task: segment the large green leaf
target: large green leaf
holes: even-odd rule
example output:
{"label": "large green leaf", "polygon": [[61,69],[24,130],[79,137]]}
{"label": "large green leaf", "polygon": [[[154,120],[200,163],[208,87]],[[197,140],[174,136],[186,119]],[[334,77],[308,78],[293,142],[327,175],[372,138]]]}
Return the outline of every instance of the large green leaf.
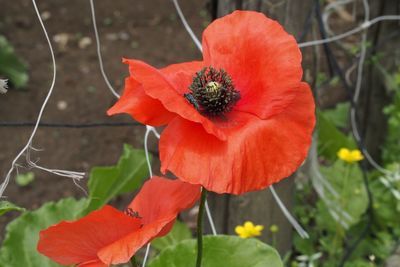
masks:
{"label": "large green leaf", "polygon": [[[244,239],[233,236],[226,236],[220,235],[218,236],[205,236],[203,242],[203,260],[202,267],[220,267],[224,266],[235,267],[282,267],[283,265],[279,255],[276,250],[264,243],[256,239]],[[193,240],[185,240],[173,246],[168,247],[149,263],[149,267],[190,267],[195,266],[197,249],[197,241]]]}
{"label": "large green leaf", "polygon": [[0,216],[8,212],[13,211],[25,211],[25,209],[17,206],[14,204],[10,202],[6,201],[0,201]]}
{"label": "large green leaf", "polygon": [[334,161],[337,157],[337,153],[339,149],[343,147],[352,149],[356,148],[356,144],[352,138],[348,137],[336,128],[333,122],[326,118],[321,112],[317,112],[317,116],[318,122],[317,121],[318,141],[318,154],[323,156],[328,159]]}
{"label": "large green leaf", "polygon": [[149,175],[146,161],[145,152],[142,150],[133,149],[130,145],[124,145],[122,156],[116,166],[104,167],[94,167],[91,171],[88,184],[89,190],[89,202],[87,207],[84,212],[87,213],[97,209],[110,201],[111,199],[120,194],[133,191],[140,187],[144,179]]}
{"label": "large green leaf", "polygon": [[8,79],[12,82],[15,87],[18,88],[25,86],[28,80],[28,77],[26,67],[19,59],[15,54],[13,47],[9,43],[4,36],[0,36],[0,75],[5,76],[2,78]]}
{"label": "large green leaf", "polygon": [[[331,167],[325,167],[321,166],[321,171],[331,184],[338,194],[334,195],[326,190],[325,197],[330,199],[335,205],[338,210],[344,211],[351,216],[349,217],[343,217],[340,219],[350,227],[359,221],[363,213],[366,211],[368,202],[367,199],[367,193],[364,186],[361,170],[357,164],[348,164],[338,159]],[[323,203],[319,202],[318,204],[320,212],[318,214],[317,219],[321,225],[325,225],[334,232],[337,226],[336,221],[331,219],[331,216],[328,212],[329,209],[325,207]]]}
{"label": "large green leaf", "polygon": [[85,199],[78,201],[71,198],[67,198],[55,203],[53,202],[47,203],[37,210],[28,212],[26,212],[9,224],[7,225],[5,238],[0,251],[0,266],[5,267],[51,267],[60,266],[50,260],[46,257],[38,253],[36,249],[40,231],[54,224],[58,223],[62,220],[72,220],[77,218],[85,204],[86,200]]}
{"label": "large green leaf", "polygon": [[174,245],[184,240],[191,239],[192,235],[190,230],[187,226],[187,225],[179,221],[176,221],[172,229],[166,236],[159,238],[156,239],[151,242],[152,246],[158,250],[162,250],[167,247],[170,246]]}

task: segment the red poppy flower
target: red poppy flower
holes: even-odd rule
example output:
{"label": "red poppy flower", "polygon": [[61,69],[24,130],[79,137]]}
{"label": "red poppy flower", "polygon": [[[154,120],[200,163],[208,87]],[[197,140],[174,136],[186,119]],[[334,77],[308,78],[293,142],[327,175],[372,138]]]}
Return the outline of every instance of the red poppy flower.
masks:
{"label": "red poppy flower", "polygon": [[154,238],[162,236],[169,232],[179,212],[193,205],[200,196],[200,186],[193,185],[176,180],[170,180],[158,177],[154,177],[145,183],[141,190],[128,207],[126,211],[122,212],[108,205],[99,210],[95,211],[76,221],[70,222],[64,221],[45,230],[41,231],[38,246],[38,251],[60,264],[65,265],[79,264],[80,267],[99,267],[128,262],[133,255],[143,246]]}
{"label": "red poppy flower", "polygon": [[216,20],[207,27],[203,34],[203,60],[172,65],[162,69],[157,69],[139,60],[123,60],[129,65],[130,77],[126,79],[125,90],[119,101],[109,110],[107,114],[127,113],[140,122],[154,126],[167,125],[161,136],[159,147],[162,172],[170,171],[186,182],[203,185],[207,189],[215,192],[237,194],[262,189],[292,174],[305,159],[311,140],[311,135],[315,124],[314,103],[311,91],[308,85],[302,81],[301,53],[294,38],[286,32],[279,24],[260,13],[249,11],[235,11],[234,13]]}

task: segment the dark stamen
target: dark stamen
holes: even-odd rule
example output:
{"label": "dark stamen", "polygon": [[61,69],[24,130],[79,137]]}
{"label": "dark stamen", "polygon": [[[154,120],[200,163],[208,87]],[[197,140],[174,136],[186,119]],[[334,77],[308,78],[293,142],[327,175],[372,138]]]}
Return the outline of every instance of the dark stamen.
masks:
{"label": "dark stamen", "polygon": [[218,116],[222,116],[224,113],[229,112],[240,98],[240,93],[235,89],[231,79],[227,73],[227,72],[222,69],[218,70],[212,67],[205,67],[194,76],[192,83],[189,88],[191,92],[183,95],[200,113],[211,117]]}

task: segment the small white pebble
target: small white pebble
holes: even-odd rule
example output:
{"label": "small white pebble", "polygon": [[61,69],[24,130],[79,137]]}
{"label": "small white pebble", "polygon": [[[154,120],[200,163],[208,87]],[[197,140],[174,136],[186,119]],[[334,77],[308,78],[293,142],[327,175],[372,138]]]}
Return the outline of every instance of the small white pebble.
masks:
{"label": "small white pebble", "polygon": [[118,39],[118,35],[115,33],[110,33],[106,34],[106,39],[112,41],[116,41]]}
{"label": "small white pebble", "polygon": [[63,100],[59,101],[57,103],[57,108],[60,110],[65,110],[68,106],[67,102]]}
{"label": "small white pebble", "polygon": [[44,21],[48,20],[51,16],[51,13],[49,11],[45,11],[41,13],[41,17],[43,21]]}
{"label": "small white pebble", "polygon": [[61,51],[62,50],[66,50],[67,45],[70,39],[71,39],[71,35],[67,33],[59,33],[53,36],[53,38],[54,42],[57,43]]}
{"label": "small white pebble", "polygon": [[125,41],[129,39],[130,36],[129,35],[127,32],[120,32],[118,35],[118,36],[120,39],[121,40]]}
{"label": "small white pebble", "polygon": [[84,37],[80,39],[79,42],[79,48],[84,49],[92,44],[92,39],[89,37]]}
{"label": "small white pebble", "polygon": [[0,79],[0,93],[3,94],[7,93],[8,86],[7,82],[9,81],[6,79]]}

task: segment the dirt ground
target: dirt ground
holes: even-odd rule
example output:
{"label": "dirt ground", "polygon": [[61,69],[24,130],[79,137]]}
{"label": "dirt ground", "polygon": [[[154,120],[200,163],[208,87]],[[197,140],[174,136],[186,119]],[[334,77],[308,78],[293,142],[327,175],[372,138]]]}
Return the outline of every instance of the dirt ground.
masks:
{"label": "dirt ground", "polygon": [[[44,122],[72,123],[107,122],[127,122],[131,121],[127,116],[107,117],[105,112],[116,100],[108,90],[100,73],[92,24],[89,1],[73,0],[40,0],[38,6],[54,46],[57,63],[57,78],[54,92],[45,111],[43,118]],[[112,1],[95,1],[105,69],[113,85],[120,91],[128,68],[120,62],[122,57],[142,59],[156,66],[160,66],[200,58],[200,54],[181,24],[171,1],[160,0]],[[6,36],[13,45],[17,53],[29,66],[29,82],[25,91],[10,90],[6,95],[0,95],[0,121],[9,122],[34,121],[50,85],[52,77],[51,59],[45,38],[30,0],[15,0],[13,1],[2,1],[0,11],[0,33]],[[83,129],[45,128],[39,129],[34,140],[34,147],[44,150],[33,154],[33,159],[40,159],[39,164],[45,167],[78,171],[89,171],[92,166],[114,164],[120,156],[124,142],[139,148],[143,145],[143,127],[104,127]],[[20,187],[12,180],[5,193],[9,201],[30,209],[36,208],[47,201],[73,195],[78,197],[84,194],[67,178],[62,178],[34,169],[35,179],[33,183],[25,187]],[[1,181],[10,168],[12,160],[25,144],[31,132],[31,126],[22,128],[0,128],[0,175]],[[181,1],[182,8],[198,36],[209,21],[206,9],[206,0],[193,1]],[[3,231],[5,224],[16,214],[0,217],[0,226]],[[25,165],[25,159],[21,158],[18,164]],[[25,168],[18,168],[21,173],[26,172]]]}

